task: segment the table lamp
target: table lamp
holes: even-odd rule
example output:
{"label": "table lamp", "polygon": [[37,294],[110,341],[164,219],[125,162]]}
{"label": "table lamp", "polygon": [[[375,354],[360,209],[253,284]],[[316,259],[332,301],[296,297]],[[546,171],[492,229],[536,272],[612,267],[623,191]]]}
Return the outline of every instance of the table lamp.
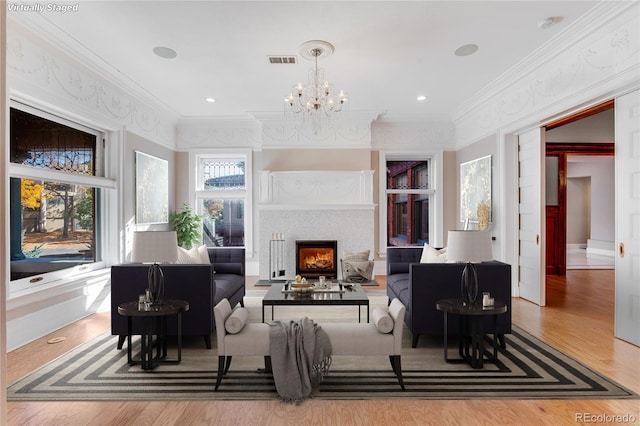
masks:
{"label": "table lamp", "polygon": [[447,260],[457,262],[466,262],[461,278],[461,288],[462,298],[466,306],[475,303],[478,292],[477,270],[474,263],[493,260],[491,240],[490,234],[486,231],[468,230],[454,230],[448,232],[447,253],[446,251]]}
{"label": "table lamp", "polygon": [[164,275],[159,263],[163,263],[174,262],[178,260],[178,253],[177,236],[175,231],[147,231],[143,232],[133,232],[133,238],[131,262],[149,263],[153,263],[150,267],[148,273],[148,288],[152,304],[161,304],[164,296]]}

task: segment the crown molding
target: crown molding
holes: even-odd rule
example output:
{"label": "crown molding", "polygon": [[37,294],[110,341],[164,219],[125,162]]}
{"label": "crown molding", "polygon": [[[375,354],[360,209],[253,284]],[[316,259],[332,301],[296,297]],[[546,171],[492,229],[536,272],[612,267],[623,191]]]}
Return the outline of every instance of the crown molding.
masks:
{"label": "crown molding", "polygon": [[587,103],[593,99],[614,96],[626,87],[636,85],[640,80],[638,71],[640,52],[640,7],[638,2],[602,2],[577,21],[471,98],[457,111],[453,118],[456,130],[456,150],[499,131],[517,131],[522,125],[531,126],[578,105]]}
{"label": "crown molding", "polygon": [[498,77],[464,102],[453,115],[453,122],[457,121],[466,114],[472,113],[480,105],[497,94],[504,91],[513,84],[529,75],[536,73],[541,64],[546,64],[563,55],[572,48],[594,38],[598,30],[606,27],[619,20],[621,16],[626,17],[630,20],[638,16],[638,2],[603,1],[599,3],[533,52]]}
{"label": "crown molding", "polygon": [[387,121],[375,122],[372,126],[372,147],[383,150],[407,150],[442,149],[454,149],[456,130],[452,122],[447,120],[441,121],[424,121],[408,121],[404,122],[400,121],[386,122]]}
{"label": "crown molding", "polygon": [[175,149],[175,126],[178,116],[172,111],[160,105],[134,88],[127,85],[121,77],[117,78],[105,71],[105,67],[74,49],[57,35],[48,32],[33,21],[48,22],[33,12],[34,18],[26,19],[22,13],[14,12],[8,21],[7,42],[7,85],[10,93],[17,96],[34,98],[41,104],[53,103],[61,106],[71,114],[76,114],[81,111],[92,116],[94,122],[99,122],[111,129],[124,127],[129,131],[160,144],[171,149]]}
{"label": "crown molding", "polygon": [[[347,110],[336,115],[327,121],[336,122],[344,122],[365,120],[371,122],[378,119],[382,113],[378,111],[364,110]],[[253,111],[247,113],[260,122],[273,121],[285,123],[288,122],[298,123],[304,120],[302,115],[286,115],[281,111]]]}
{"label": "crown molding", "polygon": [[151,106],[155,109],[159,109],[175,119],[181,116],[171,106],[164,103],[138,85],[116,69],[108,62],[90,50],[79,41],[69,36],[61,29],[46,19],[45,14],[29,12],[12,12],[8,17],[8,28],[12,22],[20,25],[43,40],[47,40],[50,44],[69,56],[110,84],[133,96],[143,103]]}

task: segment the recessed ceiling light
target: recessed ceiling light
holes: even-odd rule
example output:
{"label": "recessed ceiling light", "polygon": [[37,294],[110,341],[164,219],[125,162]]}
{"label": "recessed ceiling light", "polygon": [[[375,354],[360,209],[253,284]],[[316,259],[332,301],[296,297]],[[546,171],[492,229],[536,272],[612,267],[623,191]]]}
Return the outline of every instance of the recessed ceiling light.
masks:
{"label": "recessed ceiling light", "polygon": [[424,95],[421,95],[417,96],[417,101],[424,101],[428,98]]}
{"label": "recessed ceiling light", "polygon": [[205,100],[207,102],[212,103],[216,102],[216,99],[212,97],[206,97]]}
{"label": "recessed ceiling light", "polygon": [[177,52],[174,50],[168,47],[162,46],[157,46],[153,48],[153,52],[158,56],[167,59],[172,59],[176,57],[177,57]]}
{"label": "recessed ceiling light", "polygon": [[541,29],[545,30],[558,23],[562,21],[564,17],[550,17],[543,20],[538,23],[538,27]]}
{"label": "recessed ceiling light", "polygon": [[477,45],[473,44],[468,44],[466,45],[460,46],[459,48],[454,51],[456,52],[454,52],[456,56],[467,56],[472,54],[476,52],[479,48]]}

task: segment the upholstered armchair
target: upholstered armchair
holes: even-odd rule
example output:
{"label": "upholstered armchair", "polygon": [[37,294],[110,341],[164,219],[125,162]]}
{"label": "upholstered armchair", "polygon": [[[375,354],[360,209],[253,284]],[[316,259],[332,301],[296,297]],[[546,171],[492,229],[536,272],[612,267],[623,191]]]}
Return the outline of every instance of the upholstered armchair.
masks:
{"label": "upholstered armchair", "polygon": [[351,252],[345,250],[341,259],[342,279],[346,282],[365,282],[373,279],[374,260],[369,260],[369,252],[371,251],[367,250],[360,252]]}

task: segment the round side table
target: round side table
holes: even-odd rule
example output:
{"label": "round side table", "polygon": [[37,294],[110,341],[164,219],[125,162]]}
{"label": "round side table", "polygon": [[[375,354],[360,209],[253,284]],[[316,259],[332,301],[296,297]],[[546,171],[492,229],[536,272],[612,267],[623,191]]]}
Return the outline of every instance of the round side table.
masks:
{"label": "round side table", "polygon": [[484,335],[483,322],[484,317],[492,316],[494,333],[493,338],[493,361],[498,360],[497,316],[507,311],[507,305],[503,302],[495,301],[493,306],[483,306],[481,301],[474,304],[466,304],[460,299],[445,299],[437,301],[436,308],[444,313],[444,357],[446,362],[455,361],[448,358],[448,336],[447,315],[452,314],[459,315],[461,320],[459,334],[459,353],[462,359],[469,363],[474,368],[483,368],[484,357],[482,340]]}
{"label": "round side table", "polygon": [[[182,313],[189,311],[189,303],[183,300],[166,300],[162,304],[152,305],[146,310],[138,310],[139,305],[137,301],[124,303],[118,306],[118,312],[120,315],[127,316],[127,323],[128,327],[127,336],[127,358],[130,365],[140,364],[143,370],[151,370],[161,363],[179,363],[181,360],[182,338]],[[177,336],[178,340],[177,355],[177,359],[167,359],[166,319],[171,315],[177,315]],[[144,327],[141,337],[141,346],[140,361],[134,360],[131,347],[132,325],[132,317],[142,317],[144,321]],[[156,337],[156,356],[153,355],[154,344],[153,340],[154,334]]]}

